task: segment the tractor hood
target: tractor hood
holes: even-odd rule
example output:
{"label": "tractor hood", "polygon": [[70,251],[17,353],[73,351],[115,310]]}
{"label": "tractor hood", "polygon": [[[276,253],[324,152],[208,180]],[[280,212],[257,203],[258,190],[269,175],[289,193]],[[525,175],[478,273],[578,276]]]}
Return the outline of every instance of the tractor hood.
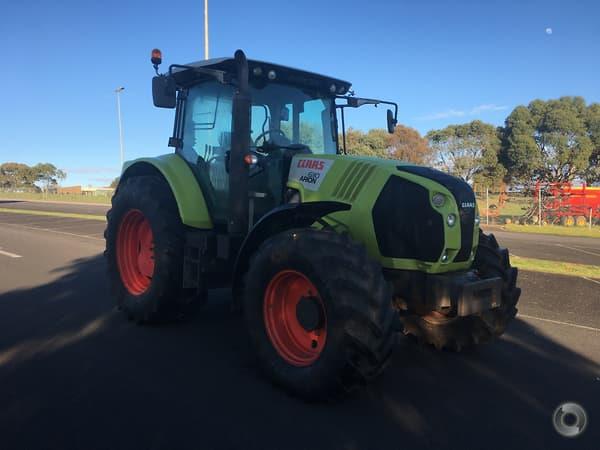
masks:
{"label": "tractor hood", "polygon": [[335,226],[345,229],[356,239],[366,244],[371,256],[378,258],[384,267],[441,272],[466,269],[471,265],[477,243],[479,221],[474,193],[469,185],[461,180],[434,169],[414,165],[394,160],[336,155],[297,155],[292,159],[288,180],[288,187],[298,190],[302,202],[321,201],[336,201],[351,204],[351,210],[334,214],[329,218]]}

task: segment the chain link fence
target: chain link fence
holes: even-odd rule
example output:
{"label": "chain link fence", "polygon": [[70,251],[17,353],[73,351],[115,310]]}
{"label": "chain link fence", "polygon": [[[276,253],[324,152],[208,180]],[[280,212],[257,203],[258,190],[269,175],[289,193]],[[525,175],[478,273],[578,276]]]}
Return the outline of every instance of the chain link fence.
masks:
{"label": "chain link fence", "polygon": [[499,190],[474,187],[482,224],[495,225],[515,224],[520,225],[559,225],[569,227],[600,227],[600,188],[589,188],[582,194],[580,190],[567,191],[563,188],[558,189],[554,186],[545,185],[530,189],[514,189],[506,188]]}
{"label": "chain link fence", "polygon": [[55,191],[49,192],[35,192],[19,190],[0,189],[0,200],[5,200],[53,201],[65,201],[109,204],[113,193],[115,189],[107,189],[79,190],[76,192],[68,190],[60,192]]}

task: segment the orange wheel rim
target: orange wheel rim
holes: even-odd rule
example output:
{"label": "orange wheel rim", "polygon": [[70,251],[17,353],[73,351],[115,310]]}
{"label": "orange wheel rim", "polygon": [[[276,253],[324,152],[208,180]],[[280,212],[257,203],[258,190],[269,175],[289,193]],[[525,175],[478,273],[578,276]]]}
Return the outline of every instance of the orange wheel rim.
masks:
{"label": "orange wheel rim", "polygon": [[149,287],[151,283],[155,265],[153,235],[149,222],[140,210],[134,209],[127,212],[123,217],[119,226],[117,237],[117,247],[116,252],[117,260],[117,264],[122,282],[127,291],[134,295],[139,295],[145,292]]}
{"label": "orange wheel rim", "polygon": [[275,275],[269,283],[264,296],[263,311],[265,326],[269,339],[280,356],[289,364],[299,367],[304,367],[312,364],[318,359],[324,348],[327,335],[327,321],[324,304],[314,284],[302,273],[292,270],[283,270]]}

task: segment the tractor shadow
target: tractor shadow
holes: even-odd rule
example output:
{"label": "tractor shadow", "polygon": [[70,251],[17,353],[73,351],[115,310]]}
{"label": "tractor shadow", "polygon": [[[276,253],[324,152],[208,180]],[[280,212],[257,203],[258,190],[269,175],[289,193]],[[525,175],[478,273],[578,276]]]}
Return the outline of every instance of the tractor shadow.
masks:
{"label": "tractor shadow", "polygon": [[0,294],[0,433],[3,448],[112,448],[278,449],[507,448],[593,448],[600,429],[594,422],[579,439],[569,440],[560,437],[552,427],[551,414],[562,401],[576,401],[586,408],[592,423],[600,417],[600,365],[566,348],[523,321],[515,320],[504,339],[472,352],[453,354],[419,346],[400,337],[392,363],[382,378],[338,404],[307,404],[272,387],[260,374],[248,344],[242,318],[231,313],[229,291],[214,291],[202,313],[187,322],[159,327],[135,326],[113,309],[101,256],[74,261],[70,266],[56,269],[54,282]]}
{"label": "tractor shadow", "polygon": [[0,204],[7,204],[18,203],[22,203],[25,201],[23,200],[14,200],[10,199],[8,200],[0,200]]}

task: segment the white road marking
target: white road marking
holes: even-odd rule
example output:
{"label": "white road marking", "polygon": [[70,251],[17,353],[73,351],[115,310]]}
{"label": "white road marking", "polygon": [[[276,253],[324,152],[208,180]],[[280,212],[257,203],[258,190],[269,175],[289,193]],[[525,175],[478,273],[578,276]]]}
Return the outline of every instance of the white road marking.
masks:
{"label": "white road marking", "polygon": [[22,256],[17,254],[1,250],[0,249],[0,254],[6,256],[13,258],[21,258]]}
{"label": "white road marking", "polygon": [[571,323],[542,318],[518,313],[517,316],[518,317],[537,320],[556,324],[569,326],[582,329],[598,332],[600,332],[599,328],[590,327]]}
{"label": "white road marking", "polygon": [[595,280],[587,277],[581,277],[586,280],[600,285],[600,281]]}
{"label": "white road marking", "polygon": [[94,237],[93,235],[85,235],[54,230],[45,228],[35,227],[28,226],[17,223],[0,222],[7,225],[11,225],[20,228],[24,228],[24,229],[44,231],[53,233],[84,238],[91,239],[99,241],[104,241],[103,238]]}
{"label": "white road marking", "polygon": [[557,246],[573,250],[588,254],[595,256],[600,256],[600,253],[592,252],[578,248],[565,245],[561,244],[554,244]]}

